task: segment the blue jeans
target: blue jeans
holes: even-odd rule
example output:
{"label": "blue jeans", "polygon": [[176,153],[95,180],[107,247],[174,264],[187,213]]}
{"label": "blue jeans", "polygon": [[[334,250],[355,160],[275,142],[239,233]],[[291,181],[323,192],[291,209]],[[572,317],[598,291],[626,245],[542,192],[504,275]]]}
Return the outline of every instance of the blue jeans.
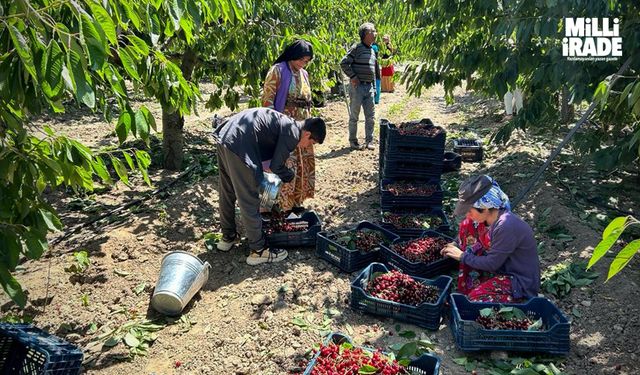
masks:
{"label": "blue jeans", "polygon": [[381,79],[376,79],[376,92],[374,98],[374,102],[375,104],[379,104],[381,92]]}
{"label": "blue jeans", "polygon": [[373,141],[373,134],[375,119],[375,108],[374,104],[375,88],[375,83],[361,83],[356,87],[350,86],[350,100],[349,137],[350,144],[357,143],[357,124],[361,107],[363,108],[365,116],[365,142],[369,143]]}

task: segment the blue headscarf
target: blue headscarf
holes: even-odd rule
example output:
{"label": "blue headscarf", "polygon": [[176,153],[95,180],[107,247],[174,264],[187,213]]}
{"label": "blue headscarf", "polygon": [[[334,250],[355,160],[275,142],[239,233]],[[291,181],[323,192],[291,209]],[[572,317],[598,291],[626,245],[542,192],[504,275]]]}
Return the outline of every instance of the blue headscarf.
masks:
{"label": "blue headscarf", "polygon": [[501,189],[496,181],[492,177],[487,176],[492,180],[492,186],[488,192],[474,203],[473,206],[474,208],[483,209],[488,209],[492,208],[510,211],[510,202],[508,197]]}

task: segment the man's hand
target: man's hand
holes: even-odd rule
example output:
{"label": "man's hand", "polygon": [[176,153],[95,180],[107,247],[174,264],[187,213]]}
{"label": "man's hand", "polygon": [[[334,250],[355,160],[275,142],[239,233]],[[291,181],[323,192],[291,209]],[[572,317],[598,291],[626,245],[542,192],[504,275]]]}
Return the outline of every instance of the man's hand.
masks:
{"label": "man's hand", "polygon": [[360,82],[358,78],[354,78],[350,80],[352,86],[355,88],[359,85]]}
{"label": "man's hand", "polygon": [[459,261],[463,252],[454,244],[456,243],[448,243],[441,251],[441,255],[449,257]]}

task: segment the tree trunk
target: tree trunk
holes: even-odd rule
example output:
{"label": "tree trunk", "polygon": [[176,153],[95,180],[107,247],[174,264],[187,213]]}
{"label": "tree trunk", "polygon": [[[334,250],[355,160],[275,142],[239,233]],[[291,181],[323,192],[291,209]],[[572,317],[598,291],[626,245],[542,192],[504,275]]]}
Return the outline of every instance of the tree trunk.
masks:
{"label": "tree trunk", "polygon": [[566,124],[572,122],[575,116],[574,107],[572,104],[569,104],[569,97],[570,93],[566,85],[563,87],[560,99],[561,101],[560,115],[560,119],[561,123]]}
{"label": "tree trunk", "polygon": [[[163,153],[163,167],[170,170],[180,170],[182,167],[184,138],[183,133],[184,121],[184,117],[179,113],[177,109],[162,105]],[[187,48],[182,57],[181,68],[184,78],[190,82],[197,60],[196,55],[191,49]]]}

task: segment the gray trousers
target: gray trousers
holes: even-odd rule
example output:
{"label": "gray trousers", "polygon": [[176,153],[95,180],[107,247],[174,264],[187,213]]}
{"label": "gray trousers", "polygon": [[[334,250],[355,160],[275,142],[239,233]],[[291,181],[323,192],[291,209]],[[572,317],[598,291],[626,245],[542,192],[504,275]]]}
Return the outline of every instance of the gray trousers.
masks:
{"label": "gray trousers", "polygon": [[222,145],[218,144],[217,149],[219,176],[219,207],[221,228],[224,238],[233,238],[237,232],[235,220],[235,207],[236,199],[240,209],[241,219],[244,226],[251,250],[262,250],[265,246],[265,237],[262,230],[262,222],[260,212],[259,187],[254,172],[235,154]]}
{"label": "gray trousers", "polygon": [[365,117],[365,142],[368,143],[373,141],[373,135],[375,119],[375,107],[374,103],[375,89],[375,85],[372,83],[361,83],[356,87],[350,86],[350,107],[349,130],[349,140],[352,144],[357,142],[357,125],[361,107],[363,108]]}

